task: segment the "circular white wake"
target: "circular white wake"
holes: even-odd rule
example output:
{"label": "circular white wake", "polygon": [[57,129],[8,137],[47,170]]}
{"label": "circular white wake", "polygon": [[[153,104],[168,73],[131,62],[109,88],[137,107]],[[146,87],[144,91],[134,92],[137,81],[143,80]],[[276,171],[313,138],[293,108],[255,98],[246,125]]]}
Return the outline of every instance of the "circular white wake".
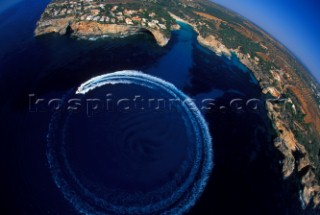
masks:
{"label": "circular white wake", "polygon": [[[183,119],[187,131],[191,139],[187,149],[184,161],[180,164],[179,171],[161,186],[156,189],[148,191],[128,192],[125,190],[113,189],[97,191],[87,184],[77,174],[70,163],[68,156],[68,144],[66,141],[66,136],[67,130],[66,125],[71,115],[67,112],[56,112],[53,116],[50,125],[48,136],[48,149],[47,156],[54,181],[64,196],[74,207],[79,213],[88,214],[181,214],[189,210],[196,202],[202,193],[206,185],[213,166],[211,138],[209,133],[207,124],[195,104],[184,93],[177,89],[174,85],[163,80],[137,71],[121,71],[114,73],[98,76],[82,84],[77,90],[66,95],[63,106],[67,104],[67,99],[76,94],[84,96],[90,92],[107,85],[137,85],[137,86],[163,93],[169,98],[181,101],[189,101],[176,104],[178,113]],[[146,172],[145,177],[149,177]]]}

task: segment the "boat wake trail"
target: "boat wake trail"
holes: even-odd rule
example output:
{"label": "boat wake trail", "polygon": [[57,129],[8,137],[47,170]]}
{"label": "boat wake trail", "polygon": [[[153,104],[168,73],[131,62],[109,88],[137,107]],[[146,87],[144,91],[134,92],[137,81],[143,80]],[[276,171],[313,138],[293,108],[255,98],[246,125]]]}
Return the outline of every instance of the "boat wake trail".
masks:
{"label": "boat wake trail", "polygon": [[49,127],[47,138],[47,158],[53,179],[57,187],[78,213],[83,214],[181,214],[187,212],[196,202],[203,192],[208,181],[213,165],[213,158],[212,143],[207,124],[195,104],[182,92],[172,84],[158,78],[136,71],[121,71],[94,77],[77,88],[66,94],[62,106],[66,106],[69,99],[75,96],[85,97],[100,90],[109,89],[122,89],[124,93],[129,93],[130,89],[137,89],[147,93],[171,99],[188,102],[173,103],[176,111],[155,113],[151,111],[124,113],[105,113],[89,118],[66,111],[58,111],[53,114]]}

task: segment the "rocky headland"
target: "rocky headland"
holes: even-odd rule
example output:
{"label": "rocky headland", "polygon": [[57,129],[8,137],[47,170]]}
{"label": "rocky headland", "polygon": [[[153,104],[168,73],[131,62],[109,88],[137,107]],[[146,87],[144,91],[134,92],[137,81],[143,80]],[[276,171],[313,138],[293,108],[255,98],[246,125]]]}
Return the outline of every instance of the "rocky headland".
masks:
{"label": "rocky headland", "polygon": [[233,53],[239,58],[241,62],[251,70],[258,81],[266,100],[265,106],[269,117],[277,134],[274,145],[283,156],[282,169],[284,180],[297,173],[302,187],[301,198],[304,206],[320,207],[320,188],[319,184],[320,166],[320,85],[289,51],[259,28],[243,18],[228,12],[223,8],[205,0],[197,0],[193,1],[181,0],[177,1],[147,0],[142,3],[134,1],[111,1],[105,4],[95,0],[76,0],[72,1],[54,0],[47,7],[37,25],[34,35],[38,36],[49,33],[69,34],[81,38],[111,36],[126,36],[147,31],[151,33],[160,46],[164,46],[170,41],[170,31],[179,29],[176,21],[187,23],[197,32],[199,43],[213,51],[218,55],[224,55],[229,57]]}
{"label": "rocky headland", "polygon": [[[128,36],[146,31],[152,34],[156,41],[161,46],[165,46],[169,42],[171,25],[169,25],[165,19],[157,20],[156,13],[147,13],[147,11],[142,9],[135,10],[115,5],[110,6],[108,15],[106,14],[102,15],[101,11],[105,11],[105,6],[94,1],[82,1],[77,2],[61,1],[56,0],[49,4],[37,24],[35,35],[38,36],[50,33],[58,33],[62,35],[69,33],[73,36],[81,38],[105,37],[106,36],[111,37]],[[173,24],[171,28],[175,28]]]}

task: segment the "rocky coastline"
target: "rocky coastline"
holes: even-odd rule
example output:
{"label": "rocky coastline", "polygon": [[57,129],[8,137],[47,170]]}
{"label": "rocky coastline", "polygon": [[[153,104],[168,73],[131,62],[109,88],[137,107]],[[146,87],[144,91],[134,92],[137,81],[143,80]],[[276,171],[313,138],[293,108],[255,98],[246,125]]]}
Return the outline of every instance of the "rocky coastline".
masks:
{"label": "rocky coastline", "polygon": [[[277,138],[274,141],[274,146],[285,158],[281,161],[282,167],[283,178],[286,179],[292,176],[295,171],[301,173],[300,182],[302,187],[301,196],[302,203],[306,206],[311,205],[315,207],[320,205],[320,187],[315,171],[316,167],[311,160],[310,155],[304,145],[299,142],[291,128],[287,125],[287,121],[282,116],[282,105],[277,102],[272,102],[272,100],[267,100],[265,106],[269,117],[277,134]],[[150,32],[160,46],[166,46],[171,38],[162,30],[158,27],[138,24],[123,24],[115,23],[109,24],[103,23],[93,20],[82,20],[78,17],[72,15],[49,19],[43,15],[37,24],[35,31],[35,36],[38,36],[50,33],[57,33],[63,35],[71,31],[71,35],[82,38],[93,37],[113,36],[115,37],[132,35],[144,31]],[[193,22],[192,19],[182,18],[173,13],[169,13],[172,19],[176,21],[185,23],[191,26],[198,35],[197,39],[200,44],[210,49],[218,55],[223,55],[229,57],[234,53],[245,66],[251,70],[258,81],[263,94],[270,96],[276,100],[281,99],[286,89],[287,85],[280,76],[282,69],[267,71],[272,74],[272,80],[259,65],[260,59],[243,53],[239,47],[235,49],[228,48],[219,38],[219,36],[213,34],[205,35],[197,22]],[[286,99],[283,104],[291,106],[295,111],[295,105],[290,99]],[[170,30],[178,30],[179,26],[175,23],[170,23]],[[285,78],[289,80],[293,78],[286,74]],[[294,153],[299,153],[300,157],[296,158]]]}
{"label": "rocky coastline", "polygon": [[57,33],[61,35],[65,35],[69,30],[72,36],[83,38],[95,37],[97,38],[105,36],[117,37],[122,36],[128,36],[133,35],[145,30],[150,32],[153,36],[159,46],[166,46],[170,39],[166,37],[163,33],[158,30],[146,28],[142,28],[138,26],[132,26],[116,24],[102,24],[95,22],[91,22],[77,21],[72,18],[62,18],[60,19],[41,21],[38,22],[37,27],[35,31],[35,36],[39,36],[50,33]]}
{"label": "rocky coastline", "polygon": [[[310,167],[314,167],[304,146],[297,141],[292,131],[284,126],[287,123],[279,119],[282,112],[276,111],[279,107],[277,104],[270,101],[266,101],[265,106],[268,113],[268,116],[272,123],[278,137],[274,141],[274,147],[283,155],[284,159],[281,161],[283,177],[285,179],[290,178],[296,169],[299,173],[304,169]],[[190,25],[198,34],[197,41],[203,46],[208,48],[219,56],[223,55],[229,58],[233,52],[243,64],[252,71],[258,82],[263,94],[267,95],[268,94],[272,95],[275,99],[280,99],[281,95],[280,91],[274,87],[269,87],[268,81],[264,79],[263,73],[257,64],[257,59],[253,59],[249,56],[244,54],[238,49],[229,49],[213,35],[210,35],[206,37],[202,36],[197,27],[197,25],[191,23],[171,13],[169,14],[177,21]],[[307,206],[311,204],[317,207],[320,203],[320,185],[315,173],[312,168],[309,168],[307,172],[303,174],[300,180],[303,187],[303,189],[300,193],[301,197],[302,205]],[[294,153],[298,151],[303,156],[297,161],[294,154]],[[290,102],[290,100],[285,102]]]}

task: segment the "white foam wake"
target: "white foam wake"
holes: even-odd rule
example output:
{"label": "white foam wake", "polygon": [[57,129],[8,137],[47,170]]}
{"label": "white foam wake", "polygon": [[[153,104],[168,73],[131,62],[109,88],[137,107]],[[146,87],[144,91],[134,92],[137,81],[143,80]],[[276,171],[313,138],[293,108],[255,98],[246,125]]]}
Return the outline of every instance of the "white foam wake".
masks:
{"label": "white foam wake", "polygon": [[[169,183],[158,190],[143,194],[132,195],[130,198],[139,199],[146,204],[133,205],[127,204],[114,204],[107,198],[101,198],[85,186],[76,175],[69,164],[65,147],[64,137],[65,133],[64,121],[68,119],[59,112],[53,115],[49,130],[48,139],[48,151],[47,155],[53,178],[57,186],[62,192],[64,196],[80,213],[89,214],[172,214],[181,214],[189,210],[196,202],[201,195],[206,185],[213,166],[213,156],[211,138],[207,124],[195,104],[184,93],[177,89],[174,85],[163,80],[137,71],[131,71],[127,70],[103,75],[95,77],[80,85],[75,93],[84,95],[90,91],[105,85],[128,84],[133,84],[153,89],[164,91],[172,97],[181,101],[191,101],[186,103],[181,103],[179,114],[183,117],[187,127],[190,127],[194,134],[193,157],[189,159],[183,164],[181,168],[186,168],[190,166],[190,170],[183,180],[183,184],[175,185],[175,181]],[[158,196],[161,194],[164,198],[157,202],[147,201],[154,196]],[[123,197],[119,196],[112,196],[113,199],[118,198],[116,202],[126,202],[129,197]],[[61,143],[56,143],[61,139]],[[58,138],[62,132],[61,138]]]}

